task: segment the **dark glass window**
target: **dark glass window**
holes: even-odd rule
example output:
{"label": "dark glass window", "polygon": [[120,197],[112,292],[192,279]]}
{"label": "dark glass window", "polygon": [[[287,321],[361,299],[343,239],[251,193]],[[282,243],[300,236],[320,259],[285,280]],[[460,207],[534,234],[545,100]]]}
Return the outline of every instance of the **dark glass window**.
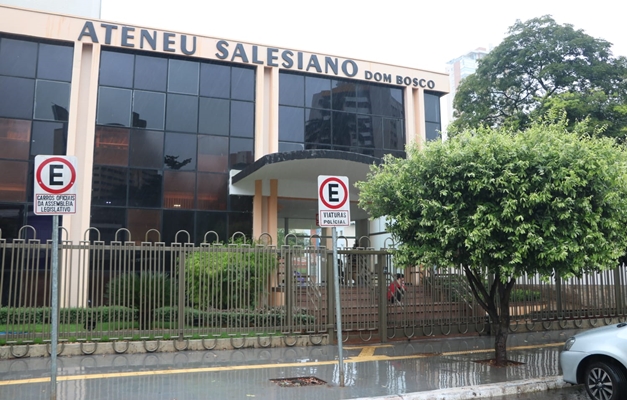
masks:
{"label": "dark glass window", "polygon": [[105,87],[101,87],[99,91],[99,97],[97,115],[97,124],[104,125],[130,126],[131,116],[131,103],[132,91],[130,90]]}
{"label": "dark glass window", "polygon": [[238,232],[242,233],[248,238],[252,237],[252,213],[229,213],[229,237]]}
{"label": "dark glass window", "polygon": [[94,166],[92,180],[92,204],[96,205],[119,206],[126,206],[127,172],[126,168],[106,166]]}
{"label": "dark glass window", "polygon": [[333,112],[333,122],[332,129],[333,135],[332,142],[334,145],[345,146],[357,146],[356,123],[356,116],[354,113],[342,112]]}
{"label": "dark glass window", "polygon": [[37,155],[66,155],[67,131],[67,123],[35,121],[32,128],[30,156],[32,160]]}
{"label": "dark glass window", "polygon": [[132,88],[133,83],[134,55],[108,51],[101,51],[100,68],[100,85],[109,86]]}
{"label": "dark glass window", "polygon": [[232,101],[231,105],[230,126],[231,130],[230,132],[232,136],[236,136],[253,137],[254,127],[254,103],[236,101]]}
{"label": "dark glass window", "polygon": [[373,131],[372,122],[372,118],[368,115],[357,114],[357,145],[361,147],[372,148],[376,147],[375,139]]}
{"label": "dark glass window", "polygon": [[25,160],[29,160],[29,148],[31,137],[31,121],[0,118],[0,158],[7,158]]}
{"label": "dark glass window", "polygon": [[[402,153],[405,144],[404,121],[403,89],[381,84],[350,80],[330,79],[325,77],[304,75],[305,107],[285,105],[291,103],[295,104],[296,100],[290,98],[290,87],[295,86],[297,93],[302,76],[294,73],[280,72],[280,87],[279,128],[279,151],[295,151],[303,148],[310,149],[330,149],[352,152],[380,157],[387,153]],[[301,118],[300,112],[304,112],[303,131],[299,131],[298,122]]]}
{"label": "dark glass window", "polygon": [[[24,223],[24,206],[16,204],[0,204],[0,221],[1,237],[2,239],[11,238],[17,238],[19,230],[21,229]],[[2,196],[0,193],[0,199]]]}
{"label": "dark glass window", "polygon": [[199,98],[199,133],[229,136],[229,107],[230,101],[222,99],[204,98]]}
{"label": "dark glass window", "polygon": [[35,105],[35,119],[63,121],[68,121],[68,114],[70,94],[70,83],[41,80],[37,80],[36,84]]}
{"label": "dark glass window", "polygon": [[123,242],[128,240],[126,232],[122,231],[116,234],[119,229],[126,228],[125,217],[125,209],[120,208],[100,207],[92,207],[91,214],[91,227],[97,228],[97,231],[93,230],[90,231],[90,241],[100,240],[108,243],[116,239]]}
{"label": "dark glass window", "polygon": [[428,141],[435,140],[439,140],[440,138],[440,132],[441,128],[439,123],[427,122],[426,123],[426,140]]}
{"label": "dark glass window", "polygon": [[288,74],[279,74],[279,104],[301,107],[304,107],[305,93],[305,77],[300,75]]}
{"label": "dark glass window", "polygon": [[156,232],[160,232],[161,224],[161,210],[135,209],[128,209],[128,228],[131,233],[131,239],[137,244],[148,241],[149,242],[156,242],[161,240],[160,235]]}
{"label": "dark glass window", "polygon": [[405,146],[405,140],[404,129],[402,120],[389,119],[383,118],[383,128],[385,148],[395,150],[403,150]]}
{"label": "dark glass window", "polygon": [[231,82],[232,86],[231,91],[231,97],[234,99],[252,101],[254,101],[254,82],[255,78],[253,69],[237,67],[232,67],[231,74]]}
{"label": "dark glass window", "polygon": [[196,175],[194,172],[172,171],[164,171],[164,208],[185,209],[195,209],[195,202]]}
{"label": "dark glass window", "polygon": [[96,127],[95,137],[94,164],[125,166],[128,166],[128,160],[129,130],[124,128],[102,127]]}
{"label": "dark glass window", "polygon": [[[122,222],[125,217],[134,240],[139,243],[148,229],[159,229],[163,234],[160,240],[170,243],[176,230],[185,229],[196,242],[204,230],[219,230],[222,239],[226,239],[228,215],[233,209],[241,212],[252,211],[252,198],[228,201],[229,167],[241,168],[253,162],[255,119],[255,69],[216,62],[200,62],[146,52],[119,53],[114,49],[108,48],[101,53],[100,79],[93,175],[94,209],[105,207],[124,209],[120,216]],[[198,214],[199,225],[195,227],[194,217],[201,208],[209,211]],[[222,225],[204,229],[211,219]],[[188,242],[188,236],[179,236],[179,242]],[[304,115],[301,119],[301,141],[303,136]],[[43,117],[42,110],[36,108],[37,115]],[[150,241],[158,240],[153,234]],[[292,142],[301,148],[302,143]],[[44,147],[50,147],[49,140]],[[302,109],[296,113],[304,114]]]}
{"label": "dark glass window", "polygon": [[135,130],[131,131],[130,144],[130,166],[136,167],[153,168],[162,168],[164,157],[163,153],[164,141],[164,133],[160,131]]}
{"label": "dark glass window", "polygon": [[38,44],[34,42],[3,38],[0,43],[0,74],[22,77],[34,78],[36,73],[37,48]]}
{"label": "dark glass window", "polygon": [[440,100],[438,96],[432,94],[426,93],[424,94],[425,108],[425,117],[426,121],[433,122],[440,122]]}
{"label": "dark glass window", "polygon": [[228,150],[229,140],[225,137],[221,137],[198,135],[198,171],[213,172],[220,172],[224,173],[228,172]]}
{"label": "dark glass window", "polygon": [[229,196],[230,202],[230,209],[234,211],[244,211],[248,212],[252,210],[253,204],[253,196],[242,196],[232,195]]}
{"label": "dark glass window", "polygon": [[71,81],[73,54],[73,48],[69,46],[62,46],[43,43],[39,45],[38,69],[37,76],[41,79],[46,79],[63,81],[67,82]]}
{"label": "dark glass window", "polygon": [[[164,242],[169,243],[173,242],[182,243],[187,243],[194,240],[194,211],[164,210],[163,213],[163,231],[162,235]],[[183,232],[177,233],[180,231],[185,231]]]}
{"label": "dark glass window", "polygon": [[306,91],[305,96],[305,106],[315,108],[324,108],[326,109],[331,108],[331,79],[308,76],[305,79],[305,87]]}
{"label": "dark glass window", "polygon": [[0,76],[0,117],[4,117],[28,119],[32,119],[35,80],[31,79],[20,78],[4,76]]}
{"label": "dark glass window", "polygon": [[227,210],[228,180],[228,175],[224,174],[198,174],[196,194],[197,192],[198,202],[197,208],[204,210]]}
{"label": "dark glass window", "polygon": [[231,68],[227,66],[214,64],[201,64],[200,77],[200,95],[203,96],[210,97],[229,98],[230,96]]}
{"label": "dark glass window", "polygon": [[198,112],[198,97],[192,96],[172,94],[167,94],[166,130],[171,130],[185,132],[197,132]]}
{"label": "dark glass window", "polygon": [[[44,243],[48,240],[52,240],[52,220],[49,216],[39,215],[34,214],[32,206],[28,204],[27,209],[27,213],[26,220],[27,225],[33,226],[36,232],[36,238]],[[33,238],[33,232],[29,229],[24,229],[21,237],[27,236],[29,238]],[[62,215],[59,221],[60,227],[62,224]],[[43,268],[43,266],[40,259],[40,268]],[[60,234],[63,234],[63,231],[60,231]]]}
{"label": "dark glass window", "polygon": [[129,205],[136,207],[149,207],[156,208],[161,207],[163,176],[162,171],[152,170],[129,169]]}
{"label": "dark glass window", "polygon": [[304,118],[305,110],[302,108],[280,106],[279,111],[279,140],[285,141],[304,142],[304,133],[305,129],[304,122]]}
{"label": "dark glass window", "polygon": [[155,57],[137,55],[135,62],[135,78],[134,87],[137,89],[151,90],[164,92],[166,91],[168,63],[167,59]]}
{"label": "dark glass window", "polygon": [[213,212],[196,212],[196,237],[195,239],[196,243],[203,243],[228,242],[227,231],[227,213]]}
{"label": "dark glass window", "polygon": [[437,95],[429,93],[424,93],[425,108],[425,112],[426,130],[425,135],[427,141],[434,140],[440,140],[441,123],[440,104],[440,99]]}
{"label": "dark glass window", "polygon": [[171,59],[169,62],[168,83],[168,92],[198,95],[199,77],[199,63],[195,62]]}
{"label": "dark glass window", "polygon": [[237,169],[241,169],[250,164],[254,161],[254,144],[252,139],[248,139],[232,138],[230,141],[230,158],[229,163],[231,168]]}
{"label": "dark glass window", "polygon": [[310,143],[331,144],[331,112],[327,110],[311,109],[306,109],[305,141],[306,142]]}
{"label": "dark glass window", "polygon": [[18,161],[0,160],[0,202],[22,202],[26,201],[26,190],[29,162]]}
{"label": "dark glass window", "polygon": [[[51,229],[49,222],[51,218],[34,216],[32,206],[27,205],[33,201],[33,160],[36,155],[65,154],[67,138],[67,123],[51,121],[68,121],[68,114],[73,55],[73,47],[0,37],[0,202],[14,203],[4,206],[0,214],[9,213],[13,210],[18,210],[19,215],[14,222],[20,227],[26,224],[33,224],[37,230],[37,238],[45,240],[49,235]],[[11,227],[10,217],[0,216],[0,235],[4,238],[15,238],[18,232]],[[30,233],[22,234],[23,238],[33,237]]]}
{"label": "dark glass window", "polygon": [[196,170],[197,138],[195,135],[172,133],[167,132],[165,139],[165,147],[164,168],[174,170]]}
{"label": "dark glass window", "polygon": [[165,94],[161,93],[135,90],[133,94],[133,102],[132,127],[152,129],[163,130],[164,126],[165,108]]}

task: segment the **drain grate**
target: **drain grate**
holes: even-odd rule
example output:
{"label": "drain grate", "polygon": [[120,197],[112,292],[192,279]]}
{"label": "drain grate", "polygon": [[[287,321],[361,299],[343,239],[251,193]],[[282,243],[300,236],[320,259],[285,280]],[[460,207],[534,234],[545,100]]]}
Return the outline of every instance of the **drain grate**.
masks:
{"label": "drain grate", "polygon": [[305,386],[322,385],[327,383],[319,378],[313,377],[295,377],[291,378],[269,379],[273,382],[282,387],[298,387]]}

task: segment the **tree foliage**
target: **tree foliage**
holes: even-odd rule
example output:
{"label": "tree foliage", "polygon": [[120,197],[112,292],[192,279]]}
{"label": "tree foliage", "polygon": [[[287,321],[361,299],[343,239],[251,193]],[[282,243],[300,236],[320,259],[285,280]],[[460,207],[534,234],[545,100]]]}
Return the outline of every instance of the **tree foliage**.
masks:
{"label": "tree foliage", "polygon": [[[578,276],[585,272],[615,267],[618,259],[627,247],[627,237],[622,230],[627,222],[627,152],[611,138],[592,138],[585,122],[574,125],[573,132],[568,132],[566,118],[555,121],[539,120],[523,131],[515,132],[503,129],[481,128],[475,131],[465,131],[444,142],[432,142],[423,149],[409,148],[407,159],[387,157],[381,166],[373,166],[367,180],[356,185],[361,189],[360,205],[374,217],[388,217],[388,232],[402,243],[397,254],[400,261],[409,265],[462,266],[477,300],[491,317],[496,331],[497,361],[505,361],[505,343],[509,321],[509,296],[516,280],[524,274],[538,274],[546,278],[555,273],[563,277]],[[493,278],[491,286],[485,284],[486,271]]]}
{"label": "tree foliage", "polygon": [[524,129],[530,126],[532,120],[551,108],[566,111],[570,127],[589,116],[591,126],[605,126],[605,129],[595,131],[604,135],[623,139],[627,133],[627,61],[624,57],[614,58],[611,52],[611,43],[591,36],[569,24],[559,25],[549,15],[523,22],[517,21],[509,30],[509,36],[480,61],[476,72],[461,82],[454,100],[455,115],[456,119],[449,128],[449,134],[453,135],[467,128],[482,125],[515,129]]}

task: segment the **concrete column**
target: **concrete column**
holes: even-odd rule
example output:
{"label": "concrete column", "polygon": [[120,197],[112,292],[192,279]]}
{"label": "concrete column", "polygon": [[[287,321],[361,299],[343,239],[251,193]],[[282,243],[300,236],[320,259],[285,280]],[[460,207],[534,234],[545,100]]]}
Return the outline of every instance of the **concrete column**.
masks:
{"label": "concrete column", "polygon": [[426,128],[424,104],[424,91],[420,88],[407,88],[404,90],[405,112],[405,116],[406,138],[407,144],[417,143],[419,147],[423,146],[426,140]]}
{"label": "concrete column", "polygon": [[[63,217],[63,228],[67,231],[69,240],[75,244],[83,240],[88,240],[86,232],[90,225],[90,217],[94,145],[100,52],[100,45],[79,42],[75,42],[72,75],[68,128],[67,155],[76,155],[78,160],[77,198],[78,200],[76,214]],[[63,263],[63,267],[60,271],[60,307],[69,307],[86,306],[88,298],[87,286],[89,259],[81,256],[78,251],[67,252],[67,257]]]}
{"label": "concrete column", "polygon": [[261,180],[255,181],[255,191],[253,201],[253,238],[259,238],[264,231],[263,222],[263,193],[262,189],[263,183]]}
{"label": "concrete column", "polygon": [[[254,156],[256,160],[266,155],[278,152],[278,96],[279,90],[278,83],[279,79],[278,68],[267,67],[258,65],[256,71],[255,138]],[[275,244],[277,239],[278,193],[278,180],[264,181],[260,180],[255,182],[255,193],[253,201],[253,237],[257,238],[263,233],[269,233],[272,237]]]}

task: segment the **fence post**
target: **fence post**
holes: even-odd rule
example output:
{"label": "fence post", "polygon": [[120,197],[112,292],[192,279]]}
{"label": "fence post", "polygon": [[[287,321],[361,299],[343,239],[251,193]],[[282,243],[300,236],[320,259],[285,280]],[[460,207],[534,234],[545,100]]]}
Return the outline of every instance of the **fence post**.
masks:
{"label": "fence post", "polygon": [[183,339],[184,332],[185,314],[184,308],[185,304],[185,273],[186,257],[186,253],[183,246],[179,247],[180,252],[179,263],[178,284],[179,282],[178,295],[178,336],[179,340]]}
{"label": "fence post", "polygon": [[617,267],[614,271],[614,284],[616,303],[616,316],[624,315],[624,298],[622,293],[622,285],[627,283],[627,282],[623,283],[621,280],[620,268],[625,267],[624,263],[623,265]]}
{"label": "fence post", "polygon": [[387,264],[385,263],[387,259],[385,254],[377,254],[377,278],[379,293],[379,302],[378,307],[379,319],[379,324],[378,329],[381,343],[384,343],[388,341],[387,330],[387,286],[386,277],[384,272],[384,268]]}
{"label": "fence post", "polygon": [[294,292],[294,280],[295,278],[294,273],[292,248],[290,244],[287,248],[286,256],[284,261],[285,267],[285,301],[286,319],[286,323],[289,328],[290,334],[293,330],[294,323],[293,318]]}
{"label": "fence post", "polygon": [[330,345],[336,344],[336,339],[334,334],[335,320],[335,301],[334,297],[335,285],[334,273],[333,269],[335,264],[333,258],[333,253],[328,250],[325,252],[326,256],[327,277],[326,282],[327,288],[326,292],[327,312],[327,324],[328,340]]}
{"label": "fence post", "polygon": [[557,315],[557,319],[562,319],[563,317],[562,295],[562,291],[561,278],[558,274],[555,274],[556,297]]}

